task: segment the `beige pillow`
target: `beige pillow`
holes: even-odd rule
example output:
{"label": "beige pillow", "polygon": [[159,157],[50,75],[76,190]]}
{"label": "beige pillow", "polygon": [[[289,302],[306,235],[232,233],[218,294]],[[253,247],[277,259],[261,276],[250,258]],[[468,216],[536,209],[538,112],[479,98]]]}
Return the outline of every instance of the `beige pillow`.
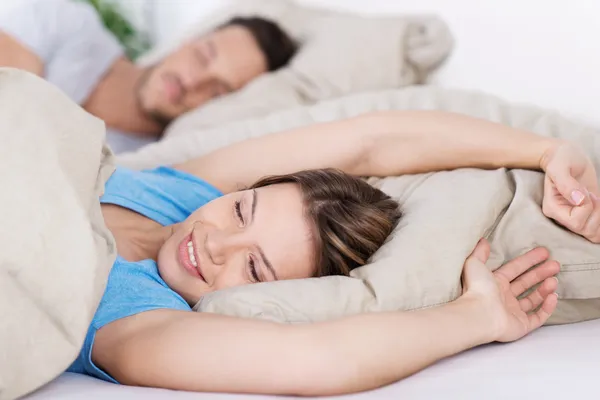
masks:
{"label": "beige pillow", "polygon": [[0,129],[2,133],[0,181],[0,210],[2,222],[0,226],[0,343],[0,400],[13,399],[29,393],[58,376],[69,366],[78,354],[93,315],[103,293],[108,273],[116,256],[114,240],[104,224],[99,205],[105,182],[113,171],[113,156],[104,143],[105,128],[103,122],[86,113],[57,89],[40,78],[21,71],[0,68]]}
{"label": "beige pillow", "polygon": [[434,16],[415,15],[411,16],[404,15],[380,17],[367,17],[356,14],[332,11],[301,5],[291,0],[237,0],[229,6],[203,18],[181,37],[156,49],[139,62],[143,65],[149,65],[159,60],[187,39],[210,31],[233,16],[264,16],[276,21],[297,40],[302,44],[289,66],[258,78],[240,91],[207,104],[177,119],[165,132],[166,136],[186,134],[194,130],[227,122],[260,116],[276,110],[302,105],[361,91],[399,87],[422,83],[430,73],[444,61],[451,51],[453,39],[446,24]]}
{"label": "beige pillow", "polygon": [[[323,320],[366,311],[397,310],[412,310],[448,302],[460,293],[460,275],[464,261],[480,237],[489,237],[492,247],[489,266],[493,268],[537,245],[547,246],[555,258],[563,264],[559,278],[559,307],[549,323],[571,322],[600,317],[600,259],[600,247],[559,227],[541,213],[542,173],[515,169],[490,171],[463,169],[454,171],[388,178],[373,182],[401,202],[405,215],[393,235],[367,265],[354,271],[351,277],[332,277],[260,284],[228,289],[205,296],[196,306],[195,310],[294,323]],[[288,110],[265,117],[226,125],[167,140],[148,147],[137,154],[121,156],[120,163],[136,168],[179,162],[241,140],[291,128],[348,117],[375,110],[401,109],[437,109],[458,112],[523,128],[548,136],[569,138],[581,144],[590,154],[600,172],[600,131],[563,118],[552,111],[508,103],[489,95],[430,87],[413,87],[351,96],[311,106]]]}

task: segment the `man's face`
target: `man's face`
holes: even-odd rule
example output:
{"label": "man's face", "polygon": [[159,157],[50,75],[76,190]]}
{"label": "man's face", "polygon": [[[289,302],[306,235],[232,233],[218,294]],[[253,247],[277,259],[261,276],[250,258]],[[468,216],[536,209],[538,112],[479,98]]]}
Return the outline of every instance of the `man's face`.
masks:
{"label": "man's face", "polygon": [[138,97],[143,110],[161,122],[168,122],[187,111],[195,108],[219,96],[238,90],[253,79],[267,71],[267,62],[263,53],[249,31],[244,27],[233,25],[215,31],[204,37],[193,39],[168,56],[160,63],[147,71],[138,90]]}

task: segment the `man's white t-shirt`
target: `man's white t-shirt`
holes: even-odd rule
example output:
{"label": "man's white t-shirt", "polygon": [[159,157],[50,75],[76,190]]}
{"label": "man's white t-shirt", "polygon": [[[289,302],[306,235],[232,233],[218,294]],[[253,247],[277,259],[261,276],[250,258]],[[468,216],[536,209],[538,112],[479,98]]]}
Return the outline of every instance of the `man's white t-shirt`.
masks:
{"label": "man's white t-shirt", "polygon": [[[0,13],[0,29],[34,52],[44,63],[44,78],[60,89],[80,105],[84,103],[117,59],[124,56],[124,50],[112,33],[106,29],[92,6],[79,0],[22,0],[19,5],[13,7],[6,12]],[[132,151],[153,140],[124,134],[108,128],[107,133],[108,142],[114,152]]]}

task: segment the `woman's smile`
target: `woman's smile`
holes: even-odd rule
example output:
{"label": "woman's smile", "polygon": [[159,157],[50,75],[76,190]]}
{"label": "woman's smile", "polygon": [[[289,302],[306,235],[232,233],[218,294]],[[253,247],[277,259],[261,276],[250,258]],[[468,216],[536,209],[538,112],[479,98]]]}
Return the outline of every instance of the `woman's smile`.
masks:
{"label": "woman's smile", "polygon": [[179,246],[179,261],[186,271],[193,276],[201,279],[206,282],[205,278],[201,272],[200,261],[196,247],[194,243],[192,233],[189,233],[181,242]]}

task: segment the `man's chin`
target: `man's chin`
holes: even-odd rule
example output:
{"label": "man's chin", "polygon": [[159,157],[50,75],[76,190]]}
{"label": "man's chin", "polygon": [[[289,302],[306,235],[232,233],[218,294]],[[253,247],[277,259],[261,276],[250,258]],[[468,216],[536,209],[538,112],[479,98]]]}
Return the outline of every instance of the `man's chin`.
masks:
{"label": "man's chin", "polygon": [[147,92],[151,89],[147,86],[142,86],[138,89],[136,98],[138,104],[138,108],[145,117],[150,120],[156,123],[162,127],[166,127],[175,117],[166,112],[162,111],[158,105],[153,105],[151,101],[148,101]]}
{"label": "man's chin", "polygon": [[165,127],[170,123],[173,121],[174,117],[169,115],[154,108],[155,109],[144,109],[144,112],[148,118],[152,120],[164,128]]}

